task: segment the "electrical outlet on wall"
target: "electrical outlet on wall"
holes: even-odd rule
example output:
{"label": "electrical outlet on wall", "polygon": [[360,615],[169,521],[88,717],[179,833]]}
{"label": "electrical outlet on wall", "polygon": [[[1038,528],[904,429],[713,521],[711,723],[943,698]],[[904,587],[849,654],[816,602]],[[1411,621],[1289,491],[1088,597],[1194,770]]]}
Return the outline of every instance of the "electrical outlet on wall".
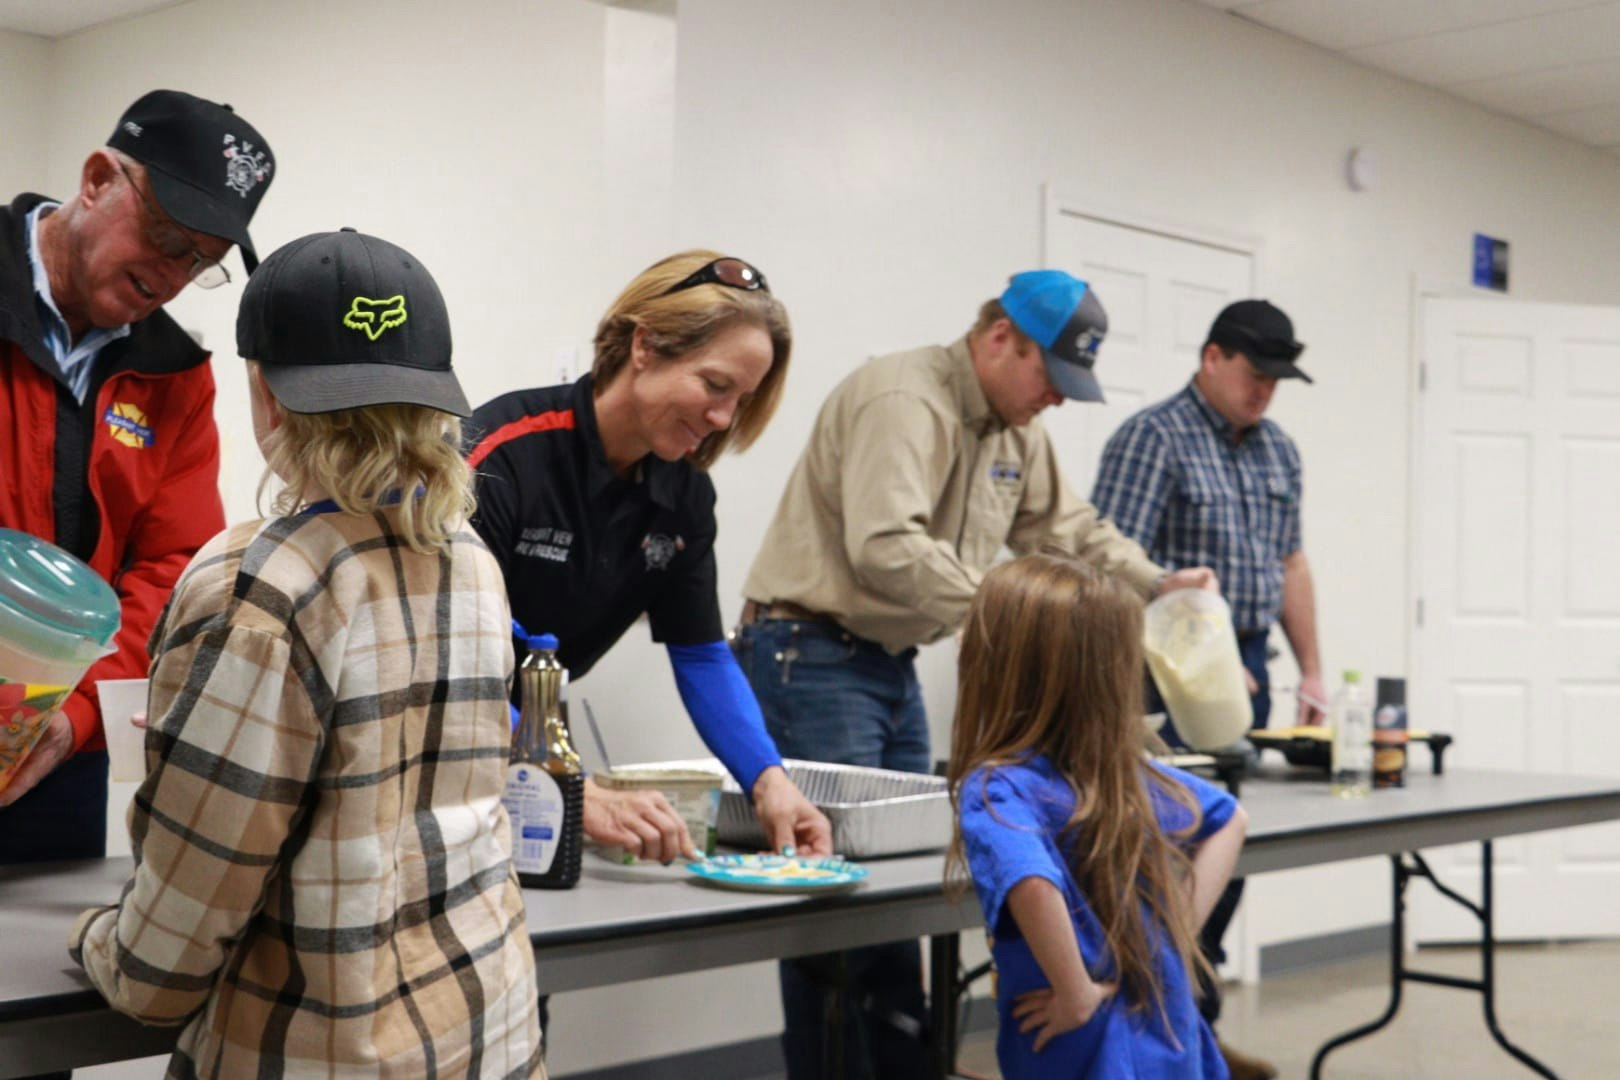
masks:
{"label": "electrical outlet on wall", "polygon": [[572,383],[578,376],[578,349],[573,346],[565,346],[556,350],[555,357],[556,382],[560,384]]}

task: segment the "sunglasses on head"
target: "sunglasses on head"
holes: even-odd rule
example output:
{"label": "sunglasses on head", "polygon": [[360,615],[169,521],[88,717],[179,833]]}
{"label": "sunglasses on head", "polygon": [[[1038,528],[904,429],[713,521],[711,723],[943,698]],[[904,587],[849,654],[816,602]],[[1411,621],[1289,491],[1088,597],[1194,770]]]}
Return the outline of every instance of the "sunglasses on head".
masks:
{"label": "sunglasses on head", "polygon": [[660,295],[665,296],[705,284],[715,284],[748,291],[758,290],[769,293],[770,289],[763,274],[749,263],[734,257],[722,257],[704,265]]}

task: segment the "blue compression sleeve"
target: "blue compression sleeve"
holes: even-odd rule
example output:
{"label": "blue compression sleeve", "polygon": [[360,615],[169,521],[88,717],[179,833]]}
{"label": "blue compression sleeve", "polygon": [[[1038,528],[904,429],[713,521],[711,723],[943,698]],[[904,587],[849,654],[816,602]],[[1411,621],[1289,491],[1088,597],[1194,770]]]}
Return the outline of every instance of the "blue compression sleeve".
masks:
{"label": "blue compression sleeve", "polygon": [[718,640],[702,645],[666,645],[681,698],[702,740],[743,787],[744,792],[749,794],[761,771],[781,763],[781,757],[765,728],[762,713],[752,690],[725,641]]}

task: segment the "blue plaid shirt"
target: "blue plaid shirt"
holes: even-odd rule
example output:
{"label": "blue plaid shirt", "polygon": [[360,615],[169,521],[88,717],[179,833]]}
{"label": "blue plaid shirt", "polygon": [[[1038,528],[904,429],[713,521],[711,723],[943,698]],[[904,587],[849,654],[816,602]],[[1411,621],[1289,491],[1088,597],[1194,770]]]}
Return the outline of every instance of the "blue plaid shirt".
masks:
{"label": "blue plaid shirt", "polygon": [[1264,631],[1276,622],[1282,606],[1283,559],[1301,548],[1302,463],[1295,444],[1274,422],[1264,419],[1235,443],[1233,426],[1219,415],[1192,382],[1178,394],[1130,417],[1106,443],[1091,502],[1125,534],[1142,545],[1154,561],[1169,569],[1209,565],[1218,575],[1239,634]]}

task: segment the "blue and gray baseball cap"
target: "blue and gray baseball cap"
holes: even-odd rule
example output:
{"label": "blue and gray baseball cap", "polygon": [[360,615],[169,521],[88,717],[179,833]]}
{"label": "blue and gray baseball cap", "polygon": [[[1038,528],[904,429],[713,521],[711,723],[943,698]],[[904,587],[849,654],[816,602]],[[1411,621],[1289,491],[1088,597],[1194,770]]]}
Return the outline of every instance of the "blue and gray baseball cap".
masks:
{"label": "blue and gray baseball cap", "polygon": [[1055,388],[1068,399],[1103,403],[1105,397],[1094,373],[1097,351],[1107,331],[1107,314],[1088,284],[1061,270],[1034,270],[1015,274],[1000,298],[1001,306],[1016,327],[1042,348],[1047,373]]}

